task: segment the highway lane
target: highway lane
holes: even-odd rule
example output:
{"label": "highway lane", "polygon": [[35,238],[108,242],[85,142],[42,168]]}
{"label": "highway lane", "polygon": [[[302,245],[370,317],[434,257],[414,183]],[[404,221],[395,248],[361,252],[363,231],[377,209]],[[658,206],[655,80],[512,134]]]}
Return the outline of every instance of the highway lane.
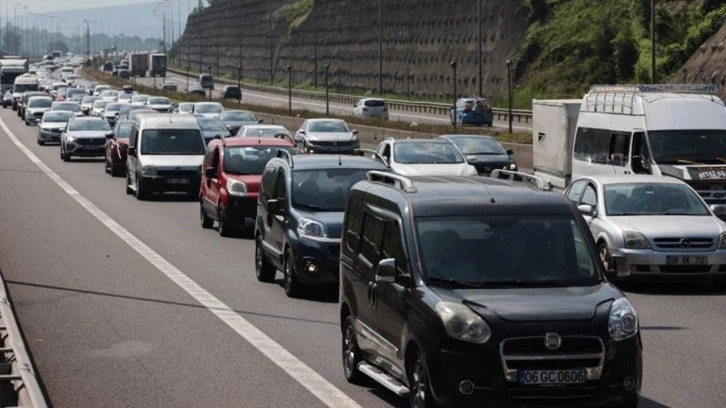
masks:
{"label": "highway lane", "polygon": [[[0,131],[0,227],[0,264],[40,373],[56,406],[243,406],[310,407],[323,406],[319,400],[187,294],[89,214],[36,167]],[[141,203],[124,193],[124,179],[113,179],[103,173],[102,162],[86,160],[67,163],[60,161],[57,146],[39,147],[35,142],[36,127],[25,127],[10,110],[2,110],[0,117],[25,146],[76,190],[163,257],[363,407],[379,407],[405,404],[381,389],[347,385],[342,375],[339,355],[340,337],[334,296],[321,294],[311,300],[288,300],[278,284],[261,284],[254,278],[251,226],[237,239],[222,239],[212,230],[202,230],[198,222],[198,203],[172,198]],[[642,285],[629,293],[639,312],[643,329],[645,370],[642,407],[720,407],[726,398],[726,390],[719,383],[726,366],[726,323],[722,317],[726,295],[707,286],[687,285],[665,286]]]}
{"label": "highway lane", "polygon": [[[243,89],[243,102],[253,104],[282,108],[288,108],[288,98],[284,95],[260,92],[255,90]],[[400,112],[392,110],[389,114],[391,121],[411,122],[444,125],[450,124],[450,119],[446,116],[408,112]],[[325,103],[317,101],[293,97],[292,100],[293,110],[306,110],[325,113]],[[330,109],[331,113],[344,116],[352,115],[353,106],[336,103],[330,103]],[[166,79],[175,83],[181,92],[185,92],[187,88],[187,78],[182,75],[169,72]],[[154,87],[154,78],[136,78],[138,83],[148,86]],[[519,124],[515,123],[513,130],[518,131],[531,131],[531,124]],[[213,98],[219,98],[223,84],[219,83],[213,93]],[[506,122],[495,121],[494,127],[503,129],[507,126]],[[156,78],[156,87],[161,88],[164,78]],[[196,78],[189,78],[189,84],[197,83]]]}

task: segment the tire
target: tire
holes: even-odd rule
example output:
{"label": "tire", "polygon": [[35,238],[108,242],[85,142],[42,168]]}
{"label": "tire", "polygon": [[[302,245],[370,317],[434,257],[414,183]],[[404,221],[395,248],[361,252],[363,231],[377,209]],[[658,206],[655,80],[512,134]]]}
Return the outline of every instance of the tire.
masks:
{"label": "tire", "polygon": [[204,209],[203,203],[200,202],[200,219],[201,227],[204,229],[208,229],[212,228],[213,224],[213,219],[212,219],[207,215],[205,210]]}
{"label": "tire", "polygon": [[141,201],[146,200],[147,200],[148,196],[148,194],[143,188],[143,184],[140,177],[137,174],[136,183],[136,189],[135,193],[137,200]]}
{"label": "tire", "polygon": [[297,280],[295,272],[294,258],[292,253],[289,248],[286,252],[285,258],[283,278],[283,285],[286,295],[291,298],[296,298],[301,296],[302,292],[300,284]]}
{"label": "tire", "polygon": [[45,141],[43,141],[39,139],[37,140],[37,144],[41,146],[45,146]]}
{"label": "tire", "polygon": [[271,265],[269,261],[265,255],[263,250],[260,236],[258,235],[255,240],[255,266],[256,276],[258,281],[268,283],[273,283],[275,279],[276,273],[275,267]]}
{"label": "tire", "polygon": [[437,406],[432,393],[429,378],[427,366],[424,358],[422,354],[418,352],[408,366],[407,373],[409,381],[409,399],[411,408],[433,408]]}
{"label": "tire", "polygon": [[359,371],[357,367],[362,360],[361,352],[357,344],[353,322],[354,322],[353,316],[349,315],[344,319],[342,329],[343,333],[342,338],[342,360],[344,373],[346,380],[350,383],[358,385],[362,385],[366,379],[364,374]]}
{"label": "tire", "polygon": [[610,274],[613,272],[611,263],[611,259],[610,252],[608,246],[603,240],[598,243],[598,253],[602,264],[605,269],[606,273]]}
{"label": "tire", "polygon": [[233,228],[227,220],[224,210],[220,208],[218,211],[218,216],[217,220],[218,226],[218,232],[221,237],[231,237],[234,231]]}
{"label": "tire", "polygon": [[131,187],[130,177],[127,173],[126,182],[126,193],[127,195],[131,195],[135,193]]}
{"label": "tire", "polygon": [[71,157],[70,154],[66,153],[64,148],[62,144],[61,150],[61,154],[60,155],[61,159],[65,162],[70,162]]}

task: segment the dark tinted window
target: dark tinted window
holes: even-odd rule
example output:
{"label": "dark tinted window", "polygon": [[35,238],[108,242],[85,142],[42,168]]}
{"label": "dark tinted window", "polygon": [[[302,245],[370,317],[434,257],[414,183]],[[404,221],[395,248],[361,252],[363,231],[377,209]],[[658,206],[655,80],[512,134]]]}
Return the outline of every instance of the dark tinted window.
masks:
{"label": "dark tinted window", "polygon": [[367,100],[363,103],[367,107],[382,107],[386,106],[385,102],[382,100]]}
{"label": "dark tinted window", "polygon": [[108,124],[105,120],[100,119],[98,120],[73,120],[69,122],[68,129],[70,131],[109,131],[111,130]]}
{"label": "dark tinted window", "polygon": [[195,129],[153,129],[143,131],[141,142],[141,153],[151,155],[203,155],[205,151],[205,145],[202,137],[199,131]]}
{"label": "dark tinted window", "polygon": [[397,276],[410,276],[407,259],[400,232],[399,225],[395,222],[387,222],[384,229],[384,233],[382,245],[382,259],[388,259],[392,258],[396,260],[396,266]]}
{"label": "dark tinted window", "polygon": [[127,139],[130,137],[133,126],[131,123],[123,123],[118,125],[117,130],[115,136],[119,139]]}
{"label": "dark tinted window", "polygon": [[293,206],[313,211],[344,211],[349,197],[351,187],[359,181],[366,180],[368,169],[357,169],[336,168],[332,169],[312,170],[302,170],[293,172]]}
{"label": "dark tinted window", "polygon": [[363,204],[360,200],[352,199],[349,202],[345,220],[346,246],[352,251],[357,251],[358,247]]}
{"label": "dark tinted window", "polygon": [[216,118],[210,118],[198,117],[198,123],[203,131],[215,132],[214,131],[222,132],[228,135],[229,131],[221,120]]}
{"label": "dark tinted window", "polygon": [[360,252],[361,256],[374,265],[380,260],[381,243],[384,227],[384,222],[380,219],[368,213],[365,213],[363,225],[363,229]]}
{"label": "dark tinted window", "polygon": [[393,158],[395,162],[403,164],[432,164],[463,163],[464,159],[455,147],[449,143],[436,143],[423,142],[419,143],[394,143]]}
{"label": "dark tinted window", "polygon": [[649,131],[649,137],[653,155],[656,162],[665,164],[670,163],[682,163],[681,160],[698,164],[724,164],[723,158],[726,154],[726,130],[675,130],[671,131]]}
{"label": "dark tinted window", "polygon": [[42,98],[35,97],[37,98],[31,98],[28,102],[28,107],[35,108],[39,107],[42,108],[46,108],[50,107],[53,101],[49,98]]}
{"label": "dark tinted window", "polygon": [[506,154],[506,152],[497,140],[489,138],[474,136],[476,137],[459,137],[450,139],[465,155],[482,154]]}
{"label": "dark tinted window", "polygon": [[272,166],[269,166],[264,169],[264,172],[262,178],[260,193],[260,199],[264,202],[269,199],[271,194],[274,187],[275,177],[276,171],[275,173],[276,167]]}
{"label": "dark tinted window", "polygon": [[275,157],[280,149],[286,150],[291,154],[295,154],[295,149],[290,148],[255,146],[247,147],[226,147],[224,150],[224,172],[231,174],[244,175],[251,175],[262,174],[265,167],[269,160]]}

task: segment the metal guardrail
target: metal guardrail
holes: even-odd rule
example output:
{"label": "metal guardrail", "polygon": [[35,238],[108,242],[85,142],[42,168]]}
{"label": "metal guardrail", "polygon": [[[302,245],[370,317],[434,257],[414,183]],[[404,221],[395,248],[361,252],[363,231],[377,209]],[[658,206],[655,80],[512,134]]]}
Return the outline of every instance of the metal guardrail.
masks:
{"label": "metal guardrail", "polygon": [[0,383],[10,382],[17,395],[17,407],[47,408],[47,402],[42,391],[30,358],[26,350],[26,346],[6,291],[5,283],[0,275],[0,339],[2,343],[0,351],[10,364],[10,373],[0,375]]}
{"label": "metal guardrail", "polygon": [[[444,116],[450,116],[451,105],[443,103],[427,102],[417,102],[386,99],[389,109],[400,112],[406,112]],[[242,88],[261,92],[278,94],[288,96],[288,88],[248,83],[242,82]],[[292,96],[296,98],[325,102],[326,98],[326,94],[322,92],[292,89]],[[352,95],[329,93],[329,102],[352,106],[363,97]],[[512,110],[513,122],[520,124],[530,124],[532,121],[532,110]],[[500,121],[508,121],[508,109],[498,108],[493,108],[495,120]],[[187,76],[187,72],[167,67],[167,71],[174,73],[178,75]],[[215,81],[225,84],[236,85],[238,82],[222,79],[215,79]]]}

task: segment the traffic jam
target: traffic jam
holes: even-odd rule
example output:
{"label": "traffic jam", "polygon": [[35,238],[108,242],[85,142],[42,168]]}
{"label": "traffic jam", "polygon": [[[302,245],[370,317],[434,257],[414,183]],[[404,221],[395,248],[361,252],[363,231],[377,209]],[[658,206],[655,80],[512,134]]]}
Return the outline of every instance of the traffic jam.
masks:
{"label": "traffic jam", "polygon": [[[343,120],[323,117],[305,120],[298,130],[263,122],[251,111],[225,108],[219,101],[177,103],[162,95],[140,95],[130,83],[121,90],[84,79],[78,72],[82,57],[64,58],[29,68],[4,95],[3,108],[15,110],[20,121],[37,128],[37,144],[56,151],[70,169],[78,158],[97,158],[110,177],[125,178],[125,193],[139,201],[182,195],[199,204],[199,226],[217,231],[220,236],[254,239],[254,268],[259,285],[274,284],[281,276],[285,296],[304,299],[320,292],[337,294],[341,340],[340,354],[341,372],[351,384],[379,387],[418,408],[479,406],[638,407],[644,374],[639,314],[620,287],[658,282],[706,282],[718,290],[726,286],[726,108],[712,86],[684,85],[593,86],[581,100],[533,100],[533,169],[525,172],[495,137],[461,133],[423,138],[382,140],[374,149],[362,149],[359,133]],[[389,116],[383,100],[362,99],[351,114],[360,117]],[[452,109],[453,116],[468,114]]]}

